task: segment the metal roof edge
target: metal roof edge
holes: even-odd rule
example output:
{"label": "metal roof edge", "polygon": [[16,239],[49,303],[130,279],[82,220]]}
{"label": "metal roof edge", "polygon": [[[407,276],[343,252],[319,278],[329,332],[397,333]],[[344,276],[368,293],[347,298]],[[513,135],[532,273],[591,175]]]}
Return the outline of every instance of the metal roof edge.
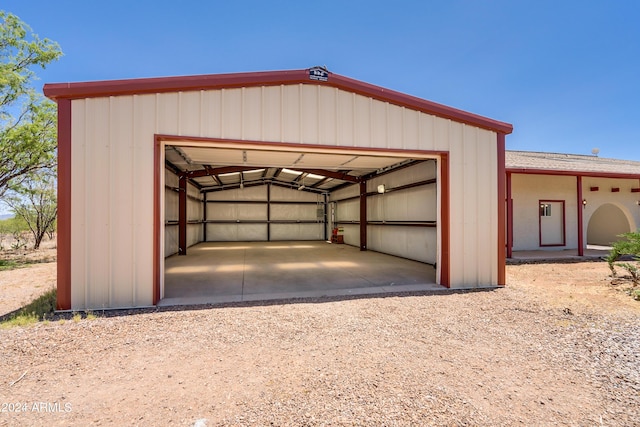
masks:
{"label": "metal roof edge", "polygon": [[127,95],[234,88],[258,86],[269,86],[291,84],[309,84],[330,86],[419,111],[429,114],[504,134],[513,132],[513,125],[499,121],[395,91],[329,72],[326,81],[310,79],[309,69],[295,70],[268,71],[204,75],[160,77],[65,83],[50,83],[44,85],[43,92],[49,99],[77,99]]}

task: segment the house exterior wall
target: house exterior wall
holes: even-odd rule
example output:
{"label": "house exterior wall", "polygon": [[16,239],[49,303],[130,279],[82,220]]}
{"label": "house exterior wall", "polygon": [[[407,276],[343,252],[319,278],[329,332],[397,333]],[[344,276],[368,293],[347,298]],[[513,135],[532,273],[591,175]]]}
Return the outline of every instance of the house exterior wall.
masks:
{"label": "house exterior wall", "polygon": [[[640,198],[640,193],[632,193],[631,188],[638,188],[638,180],[634,179],[591,177],[582,177],[582,197],[587,203],[585,207],[578,199],[578,177],[569,175],[518,174],[514,173],[511,178],[513,207],[513,251],[527,250],[578,249],[578,209],[582,209],[583,219],[583,241],[585,246],[588,242],[587,233],[590,221],[594,213],[601,207],[607,205],[614,205],[616,210],[624,217],[631,231],[637,230],[640,223],[640,207],[637,203]],[[565,204],[565,225],[566,241],[564,246],[544,247],[540,246],[539,204],[540,200],[563,200]],[[619,192],[612,192],[610,188],[620,188]],[[598,187],[598,191],[591,191],[591,187]],[[614,225],[602,223],[605,228]],[[607,230],[603,228],[602,233],[607,234]]]}
{"label": "house exterior wall", "polygon": [[568,176],[531,175],[513,174],[512,179],[513,223],[513,250],[532,250],[541,249],[540,242],[540,219],[539,215],[540,209],[539,204],[541,200],[563,200],[565,204],[565,231],[566,237],[565,246],[556,246],[548,249],[564,249],[577,247],[577,213],[576,178]]}
{"label": "house exterior wall", "polygon": [[[450,254],[450,287],[498,285],[498,153],[496,132],[442,118],[332,87],[312,84],[284,85],[75,99],[71,101],[71,305],[73,309],[142,306],[153,305],[154,258],[153,254],[154,180],[154,134],[259,141],[360,149],[410,150],[449,153]],[[159,197],[162,205],[166,196],[163,191]],[[166,178],[161,174],[161,189]]]}
{"label": "house exterior wall", "polygon": [[[618,234],[616,230],[623,231],[627,230],[632,232],[637,231],[640,226],[640,193],[630,191],[634,188],[640,188],[640,179],[593,178],[589,177],[583,177],[583,198],[588,201],[584,209],[584,242],[591,244],[609,243],[596,238],[593,242],[588,240],[588,232],[590,224],[594,228],[595,237],[601,236],[607,241],[606,236]],[[608,209],[610,213],[609,218],[615,218],[615,220],[603,221],[598,221],[598,217],[594,218],[597,222],[591,223],[593,215],[601,208]],[[591,187],[598,187],[598,191],[591,191]],[[618,192],[613,192],[611,188],[619,188]]]}

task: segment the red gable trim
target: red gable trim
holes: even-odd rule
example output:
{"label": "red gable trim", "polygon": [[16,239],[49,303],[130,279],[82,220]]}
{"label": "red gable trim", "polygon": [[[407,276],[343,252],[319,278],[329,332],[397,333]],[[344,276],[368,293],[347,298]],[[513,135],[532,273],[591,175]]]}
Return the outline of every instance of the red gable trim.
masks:
{"label": "red gable trim", "polygon": [[300,84],[324,85],[341,89],[444,118],[505,134],[511,133],[514,127],[510,124],[491,119],[378,86],[356,80],[329,72],[328,81],[310,80],[308,69],[304,70],[293,70],[223,74],[151,78],[86,82],[44,84],[44,94],[51,99],[76,99],[125,95],[235,88],[243,87]]}

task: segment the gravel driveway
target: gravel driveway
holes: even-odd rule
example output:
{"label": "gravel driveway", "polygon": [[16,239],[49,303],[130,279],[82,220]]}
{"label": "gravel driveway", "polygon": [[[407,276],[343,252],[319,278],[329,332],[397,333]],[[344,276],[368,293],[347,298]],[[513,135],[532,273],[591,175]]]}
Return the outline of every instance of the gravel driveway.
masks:
{"label": "gravel driveway", "polygon": [[[333,425],[385,426],[460,425],[502,426],[507,425],[640,426],[640,306],[602,280],[608,272],[602,263],[570,264],[573,284],[564,273],[554,284],[549,266],[508,266],[508,288],[491,291],[427,295],[399,295],[362,299],[297,301],[264,305],[245,305],[188,310],[151,312],[52,322],[0,330],[0,425],[179,425],[184,426],[253,425],[310,426]],[[584,289],[597,290],[588,295]]]}

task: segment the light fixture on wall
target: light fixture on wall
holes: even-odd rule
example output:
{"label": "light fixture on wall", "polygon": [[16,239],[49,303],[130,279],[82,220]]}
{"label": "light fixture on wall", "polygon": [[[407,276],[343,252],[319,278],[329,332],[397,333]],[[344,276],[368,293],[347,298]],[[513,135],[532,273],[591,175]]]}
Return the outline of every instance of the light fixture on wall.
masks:
{"label": "light fixture on wall", "polygon": [[636,203],[639,207],[640,205],[640,201],[639,199]]}
{"label": "light fixture on wall", "polygon": [[584,199],[582,200],[583,208],[586,208],[587,204],[587,199]]}
{"label": "light fixture on wall", "polygon": [[377,192],[381,194],[384,194],[386,189],[385,190],[385,185],[383,184],[381,184],[377,186]]}

